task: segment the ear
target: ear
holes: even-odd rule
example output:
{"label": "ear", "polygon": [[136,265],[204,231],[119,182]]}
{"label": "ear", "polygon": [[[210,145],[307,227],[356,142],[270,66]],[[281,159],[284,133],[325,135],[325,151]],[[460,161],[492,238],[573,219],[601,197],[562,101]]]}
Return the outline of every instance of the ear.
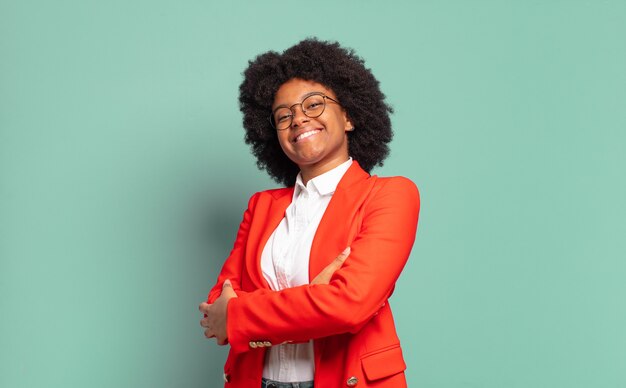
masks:
{"label": "ear", "polygon": [[354,130],[354,125],[351,119],[345,110],[344,111],[344,131],[346,132],[350,132]]}

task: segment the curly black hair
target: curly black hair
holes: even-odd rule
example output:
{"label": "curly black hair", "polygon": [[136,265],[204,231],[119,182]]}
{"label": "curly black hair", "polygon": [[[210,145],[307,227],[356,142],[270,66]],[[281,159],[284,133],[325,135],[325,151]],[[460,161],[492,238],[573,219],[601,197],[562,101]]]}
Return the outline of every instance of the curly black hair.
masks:
{"label": "curly black hair", "polygon": [[244,79],[240,87],[239,103],[245,130],[245,142],[250,145],[259,169],[265,169],[274,180],[287,186],[292,186],[299,171],[299,167],[287,157],[280,146],[276,131],[272,126],[269,119],[275,94],[282,84],[294,78],[317,82],[333,91],[350,118],[356,130],[348,132],[349,154],[368,172],[376,165],[382,165],[389,152],[388,144],[393,136],[389,115],[394,111],[385,101],[385,96],[380,90],[378,81],[354,50],[341,47],[337,42],[321,41],[315,38],[308,38],[289,48],[281,54],[271,51],[261,54],[249,62],[249,66],[243,73]]}

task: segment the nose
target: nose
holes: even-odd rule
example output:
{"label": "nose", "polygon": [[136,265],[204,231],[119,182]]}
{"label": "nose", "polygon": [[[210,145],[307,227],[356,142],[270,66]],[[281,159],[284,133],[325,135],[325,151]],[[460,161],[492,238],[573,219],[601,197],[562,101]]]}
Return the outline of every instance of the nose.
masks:
{"label": "nose", "polygon": [[301,104],[298,104],[298,107],[294,106],[292,107],[293,117],[292,122],[291,124],[292,128],[296,128],[300,126],[304,123],[309,121],[309,117],[304,114],[303,108]]}

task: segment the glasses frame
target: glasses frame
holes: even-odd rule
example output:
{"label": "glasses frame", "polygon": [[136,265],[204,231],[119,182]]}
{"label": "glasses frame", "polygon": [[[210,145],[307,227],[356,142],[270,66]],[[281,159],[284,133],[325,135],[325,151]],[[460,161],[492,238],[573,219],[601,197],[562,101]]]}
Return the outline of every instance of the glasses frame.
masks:
{"label": "glasses frame", "polygon": [[[324,113],[326,106],[326,98],[334,102],[341,107],[341,104],[336,100],[329,96],[328,96],[321,92],[316,92],[310,94],[303,98],[302,102],[291,105],[288,109],[292,112],[291,118],[288,125],[284,128],[277,128],[274,118],[275,113],[277,110],[287,108],[287,107],[282,106],[275,109],[271,112],[269,119],[271,125],[275,130],[280,131],[286,130],[290,128],[293,123],[293,120],[296,114],[294,107],[300,105],[301,110],[306,117],[312,118],[316,118],[320,116]],[[309,98],[316,95],[322,97],[324,105],[322,109],[319,114],[313,116],[309,115],[303,107],[304,101]]]}

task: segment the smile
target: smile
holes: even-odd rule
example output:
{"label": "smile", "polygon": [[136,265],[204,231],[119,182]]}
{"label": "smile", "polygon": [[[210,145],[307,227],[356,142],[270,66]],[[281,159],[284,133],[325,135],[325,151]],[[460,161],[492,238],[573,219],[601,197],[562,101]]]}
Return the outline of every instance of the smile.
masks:
{"label": "smile", "polygon": [[309,137],[314,135],[321,131],[320,129],[315,129],[307,131],[299,135],[294,139],[294,143],[302,140]]}

